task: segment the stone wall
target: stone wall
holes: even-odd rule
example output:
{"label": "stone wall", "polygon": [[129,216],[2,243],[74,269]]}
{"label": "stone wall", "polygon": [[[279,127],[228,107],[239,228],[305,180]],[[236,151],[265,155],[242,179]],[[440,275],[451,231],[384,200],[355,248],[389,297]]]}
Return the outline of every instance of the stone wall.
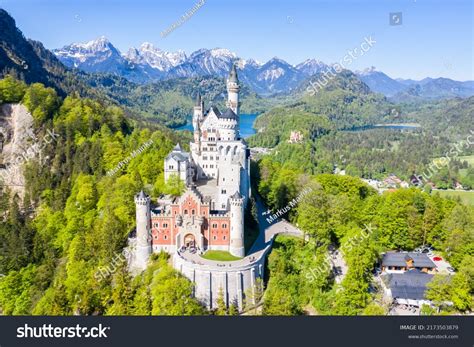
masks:
{"label": "stone wall", "polygon": [[212,309],[217,308],[217,298],[221,287],[224,295],[224,300],[227,306],[234,304],[241,310],[244,308],[245,294],[254,289],[256,281],[260,277],[263,281],[266,254],[270,248],[269,246],[266,251],[261,254],[260,258],[251,263],[240,265],[235,265],[235,262],[221,262],[224,266],[220,267],[207,265],[194,264],[184,259],[177,252],[173,256],[173,266],[195,284],[195,297],[203,303],[207,308]]}

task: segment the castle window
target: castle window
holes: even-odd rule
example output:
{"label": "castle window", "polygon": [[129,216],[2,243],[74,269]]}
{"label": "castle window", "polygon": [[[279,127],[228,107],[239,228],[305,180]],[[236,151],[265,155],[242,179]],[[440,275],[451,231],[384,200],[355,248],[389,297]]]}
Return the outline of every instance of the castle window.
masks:
{"label": "castle window", "polygon": [[226,240],[226,236],[224,234],[223,239],[224,240]]}
{"label": "castle window", "polygon": [[188,210],[186,208],[184,211],[185,216],[186,215],[188,214]]}
{"label": "castle window", "polygon": [[174,169],[174,166],[173,165],[169,165],[169,169],[172,170]]}
{"label": "castle window", "polygon": [[210,165],[210,168],[214,168],[214,165]]}
{"label": "castle window", "polygon": [[164,240],[167,240],[167,235],[164,235]]}
{"label": "castle window", "polygon": [[220,157],[216,156],[216,160],[219,160],[219,158]]}
{"label": "castle window", "polygon": [[158,239],[158,236],[156,235],[153,237],[156,239]]}
{"label": "castle window", "polygon": [[225,208],[227,206],[224,204],[222,204],[222,208]]}
{"label": "castle window", "polygon": [[207,160],[207,156],[203,156],[203,160]]}
{"label": "castle window", "polygon": [[195,210],[193,208],[192,213],[192,215],[195,215]]}
{"label": "castle window", "polygon": [[222,178],[223,182],[225,181],[225,177]]}
{"label": "castle window", "polygon": [[213,223],[212,226],[212,228],[217,228],[217,224],[215,223]]}
{"label": "castle window", "polygon": [[159,228],[159,223],[155,223],[152,225],[156,228]]}
{"label": "castle window", "polygon": [[214,160],[213,156],[210,156],[210,160]]}
{"label": "castle window", "polygon": [[223,223],[225,224],[222,224],[222,228],[225,228],[223,229],[227,228],[227,224]]}
{"label": "castle window", "polygon": [[163,228],[167,228],[168,226],[167,222],[166,224],[165,222],[163,225]]}
{"label": "castle window", "polygon": [[217,240],[217,236],[214,235],[213,238],[213,240]]}
{"label": "castle window", "polygon": [[221,192],[221,194],[226,194],[226,190],[224,189],[222,189]]}

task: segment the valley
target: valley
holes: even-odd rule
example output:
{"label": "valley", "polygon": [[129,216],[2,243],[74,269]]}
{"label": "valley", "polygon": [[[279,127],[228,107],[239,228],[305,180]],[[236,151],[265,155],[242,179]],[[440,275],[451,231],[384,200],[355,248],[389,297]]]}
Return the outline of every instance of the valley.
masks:
{"label": "valley", "polygon": [[[236,315],[258,308],[261,315],[302,315],[306,312],[322,315],[389,315],[395,300],[387,302],[379,275],[386,253],[419,252],[426,246],[447,260],[453,281],[445,283],[437,279],[425,290],[431,305],[419,307],[429,314],[466,315],[473,310],[474,218],[474,150],[472,143],[474,111],[474,83],[447,78],[395,79],[374,68],[358,71],[342,70],[316,93],[308,94],[308,86],[334,67],[313,57],[293,65],[276,56],[265,62],[242,58],[226,48],[165,51],[148,42],[122,53],[105,36],[83,43],[73,43],[50,51],[40,42],[25,38],[10,14],[0,8],[0,165],[0,312],[5,315],[111,315]],[[138,250],[139,233],[146,238],[140,271],[133,271],[125,253]],[[39,146],[39,150],[8,171],[16,157]],[[224,272],[232,288],[224,293],[217,285]],[[258,263],[247,253],[255,239],[259,252]],[[199,261],[212,266],[213,273],[199,269]],[[53,142],[40,141],[52,131],[56,135]],[[230,269],[233,261],[246,263],[244,268]],[[271,241],[264,238],[265,230],[275,231]],[[237,304],[228,298],[230,293],[239,299]]]}

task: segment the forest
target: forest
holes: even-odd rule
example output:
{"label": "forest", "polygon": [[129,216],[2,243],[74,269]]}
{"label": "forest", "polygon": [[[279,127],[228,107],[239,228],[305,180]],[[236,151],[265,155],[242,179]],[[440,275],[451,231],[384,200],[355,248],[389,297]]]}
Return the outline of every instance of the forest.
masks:
{"label": "forest", "polygon": [[[173,187],[164,186],[163,171],[163,159],[178,141],[186,143],[185,135],[162,128],[155,130],[138,128],[126,119],[122,110],[115,106],[75,96],[59,97],[54,90],[37,83],[27,85],[8,76],[0,82],[0,100],[4,103],[23,103],[33,115],[35,123],[34,131],[39,137],[49,129],[54,129],[59,139],[48,144],[43,152],[51,154],[41,160],[29,160],[24,169],[26,183],[24,197],[10,197],[8,187],[3,187],[0,200],[1,209],[0,238],[0,306],[2,314],[13,315],[37,314],[68,315],[160,314],[167,315],[204,313],[205,309],[191,297],[192,284],[169,266],[164,255],[157,256],[146,272],[134,278],[129,275],[123,262],[113,262],[122,252],[135,221],[134,196],[141,188],[154,196]],[[131,153],[150,140],[153,144],[112,175],[105,174]],[[114,271],[106,277],[96,276],[100,269],[114,263]]]}
{"label": "forest", "polygon": [[[258,132],[247,140],[251,146],[272,148],[275,160],[298,168],[302,167],[310,174],[331,173],[336,166],[350,175],[368,179],[383,179],[392,173],[408,181],[413,174],[426,176],[438,189],[454,189],[458,183],[466,190],[474,188],[474,168],[471,163],[461,157],[474,155],[473,137],[474,131],[465,125],[472,123],[474,116],[474,97],[464,99],[444,100],[413,104],[392,105],[371,93],[353,92],[354,87],[350,84],[345,91],[336,87],[321,91],[312,99],[303,96],[298,103],[274,108],[262,114],[256,119],[255,126]],[[419,123],[420,127],[405,129],[381,128],[371,128],[376,123]],[[300,132],[304,138],[298,143],[288,143],[292,131]],[[449,157],[449,164],[438,165],[433,169],[439,159]]]}
{"label": "forest", "polygon": [[[164,254],[155,255],[147,270],[134,278],[127,272],[124,261],[118,261],[135,223],[133,197],[141,188],[153,196],[181,188],[178,181],[165,186],[163,176],[163,159],[177,142],[187,144],[189,134],[158,126],[146,128],[127,118],[123,110],[105,100],[99,101],[72,95],[61,97],[53,89],[38,83],[28,84],[11,77],[0,80],[0,103],[23,103],[34,117],[34,131],[39,137],[52,128],[59,137],[47,145],[40,160],[30,160],[24,167],[25,185],[24,196],[11,197],[8,187],[3,187],[0,198],[1,213],[0,236],[0,309],[6,315],[44,314],[65,315],[173,315],[236,314],[235,307],[225,308],[221,297],[217,310],[209,312],[191,297],[192,283],[170,267]],[[264,293],[262,315],[306,314],[308,310],[321,314],[368,315],[385,314],[387,309],[372,289],[371,275],[381,251],[397,249],[411,250],[426,242],[443,254],[458,271],[451,282],[435,281],[429,295],[437,302],[452,300],[454,307],[440,307],[442,313],[465,312],[472,309],[474,246],[474,208],[415,189],[403,189],[380,195],[355,177],[330,175],[333,161],[318,162],[318,142],[331,137],[329,119],[306,114],[307,120],[315,122],[305,130],[315,140],[296,144],[279,143],[276,153],[264,157],[254,165],[253,177],[259,193],[271,209],[282,208],[304,188],[311,190],[287,217],[309,236],[309,241],[279,236],[268,260],[268,276]],[[321,267],[329,246],[346,247],[345,257],[350,270],[341,284],[336,284],[327,267],[313,273],[308,270]],[[357,247],[347,247],[369,224],[375,230]],[[117,170],[117,165],[131,153],[150,141],[152,145]],[[113,264],[113,270],[105,276],[98,276],[99,270]],[[288,122],[298,122],[297,117],[289,117]]]}
{"label": "forest", "polygon": [[[474,281],[474,208],[437,196],[432,196],[416,188],[401,189],[381,195],[355,177],[326,174],[311,175],[286,164],[281,164],[268,155],[259,161],[258,190],[271,209],[276,210],[285,206],[303,190],[310,190],[296,208],[291,210],[285,217],[304,231],[310,241],[282,236],[278,237],[268,262],[269,279],[264,298],[263,315],[291,315],[312,312],[325,315],[383,315],[388,313],[388,305],[382,301],[378,284],[373,281],[374,270],[380,260],[380,253],[391,250],[412,250],[424,244],[431,244],[437,252],[445,257],[457,271],[448,283],[445,276],[437,275],[436,280],[431,283],[427,294],[438,306],[442,315],[470,311],[473,307]],[[344,249],[344,259],[348,266],[348,272],[340,284],[335,283],[330,267],[324,265],[329,247]],[[453,302],[453,306],[442,305],[448,301]]]}

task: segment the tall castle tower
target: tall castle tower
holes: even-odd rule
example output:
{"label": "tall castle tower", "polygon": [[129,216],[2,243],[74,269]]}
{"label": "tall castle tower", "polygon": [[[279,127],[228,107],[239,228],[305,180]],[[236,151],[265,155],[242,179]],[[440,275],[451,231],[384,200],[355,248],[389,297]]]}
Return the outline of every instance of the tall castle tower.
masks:
{"label": "tall castle tower", "polygon": [[226,105],[227,105],[228,109],[229,107],[238,117],[239,113],[240,104],[239,99],[239,91],[240,89],[239,82],[235,65],[235,63],[232,67],[227,83],[228,100]]}
{"label": "tall castle tower", "polygon": [[232,255],[239,257],[245,257],[244,236],[244,199],[240,193],[237,190],[230,198],[231,229],[230,232],[230,246],[229,250]]}
{"label": "tall castle tower", "polygon": [[151,229],[150,206],[150,197],[146,195],[143,191],[139,191],[141,192],[135,196],[136,212],[136,242],[135,263],[135,267],[140,270],[144,270],[146,268],[149,256],[151,253]]}
{"label": "tall castle tower", "polygon": [[200,125],[204,116],[204,102],[201,97],[200,93],[198,92],[195,105],[193,109],[193,116],[192,121],[194,132],[194,139],[195,149],[199,154],[201,151],[201,132]]}

